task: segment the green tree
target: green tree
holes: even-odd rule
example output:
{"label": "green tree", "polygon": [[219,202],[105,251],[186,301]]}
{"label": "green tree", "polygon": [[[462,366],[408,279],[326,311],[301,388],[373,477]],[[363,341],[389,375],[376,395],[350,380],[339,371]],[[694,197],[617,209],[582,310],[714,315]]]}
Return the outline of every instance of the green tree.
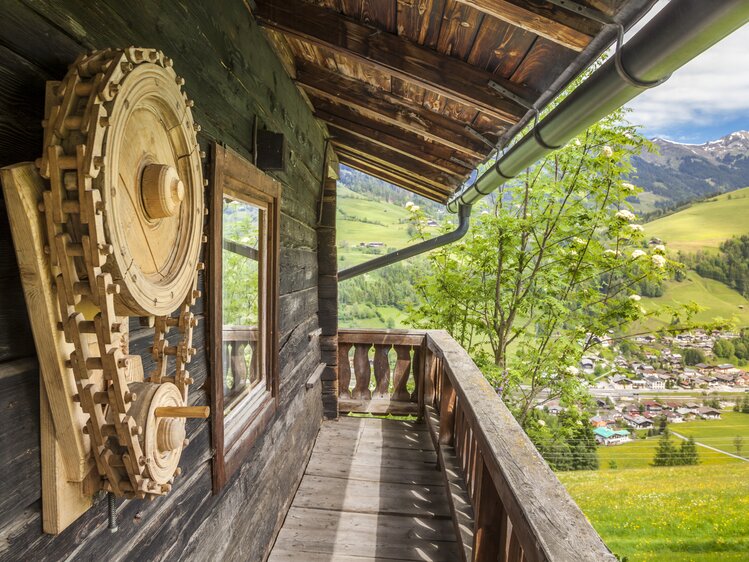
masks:
{"label": "green tree", "polygon": [[713,346],[713,352],[717,357],[724,358],[729,358],[733,356],[735,352],[734,346],[732,342],[728,340],[724,339],[718,339]]}
{"label": "green tree", "polygon": [[681,443],[677,459],[679,461],[675,464],[684,465],[695,465],[699,463],[698,455],[694,439],[691,435],[687,440]]}
{"label": "green tree", "polygon": [[670,432],[666,429],[660,438],[653,461],[653,466],[674,466],[679,464],[679,453],[674,446],[670,438]]}
{"label": "green tree", "polygon": [[736,450],[736,454],[740,456],[743,448],[744,438],[740,435],[736,435],[733,442]]}
{"label": "green tree", "polygon": [[701,350],[693,348],[687,348],[682,350],[682,354],[685,365],[692,366],[705,362],[705,354]]}
{"label": "green tree", "polygon": [[477,217],[465,239],[430,253],[428,266],[417,283],[422,302],[409,318],[416,326],[446,328],[468,351],[511,406],[517,418],[524,426],[542,390],[572,404],[585,394],[576,366],[584,352],[600,343],[600,337],[612,329],[619,329],[643,315],[637,288],[643,280],[661,281],[671,268],[662,248],[648,249],[627,199],[638,191],[623,179],[633,171],[629,159],[650,145],[633,127],[622,124],[622,112],[616,112],[500,189],[475,209]]}

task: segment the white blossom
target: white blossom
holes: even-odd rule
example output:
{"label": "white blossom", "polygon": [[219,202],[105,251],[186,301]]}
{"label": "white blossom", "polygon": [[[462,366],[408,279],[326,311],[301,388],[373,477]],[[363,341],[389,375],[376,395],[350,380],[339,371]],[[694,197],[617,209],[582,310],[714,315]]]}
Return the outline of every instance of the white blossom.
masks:
{"label": "white blossom", "polygon": [[666,253],[666,249],[665,245],[661,244],[660,244],[653,246],[653,251],[658,254],[664,254]]}
{"label": "white blossom", "polygon": [[659,268],[661,268],[665,267],[666,263],[666,259],[663,255],[657,254],[652,256],[652,260],[653,264],[654,265]]}
{"label": "white blossom", "polygon": [[538,425],[542,427],[545,427],[546,425],[545,421],[543,420],[538,420]]}
{"label": "white blossom", "polygon": [[409,209],[413,212],[417,212],[418,211],[420,207],[417,205],[412,205],[411,209]]}
{"label": "white blossom", "polygon": [[575,376],[579,374],[579,369],[573,366],[570,366],[566,367],[565,371],[568,375]]}
{"label": "white blossom", "polygon": [[632,184],[628,182],[623,182],[622,184],[622,188],[627,191],[631,192],[635,190],[635,186]]}
{"label": "white blossom", "polygon": [[609,158],[613,156],[613,149],[609,146],[605,146],[602,148],[602,152],[605,157]]}
{"label": "white blossom", "polygon": [[639,302],[641,300],[641,296],[636,294],[633,294],[629,296],[629,299],[635,302]]}
{"label": "white blossom", "polygon": [[579,245],[584,245],[586,241],[579,237],[574,237],[572,241],[576,244]]}
{"label": "white blossom", "polygon": [[411,210],[414,205],[415,204],[411,201],[409,201],[405,204],[405,208]]}
{"label": "white blossom", "polygon": [[580,147],[582,144],[579,138],[575,138],[573,142],[575,147]]}
{"label": "white blossom", "polygon": [[618,254],[616,250],[610,249],[608,249],[603,252],[604,255],[612,257],[616,257]]}
{"label": "white blossom", "polygon": [[643,232],[644,229],[642,225],[636,224],[632,224],[631,226],[630,224],[630,229],[634,232]]}
{"label": "white blossom", "polygon": [[619,219],[624,220],[628,222],[635,220],[636,216],[630,211],[626,209],[622,209],[615,214],[615,217]]}
{"label": "white blossom", "polygon": [[631,255],[632,259],[637,259],[646,255],[647,255],[646,252],[640,249],[638,249],[633,251]]}

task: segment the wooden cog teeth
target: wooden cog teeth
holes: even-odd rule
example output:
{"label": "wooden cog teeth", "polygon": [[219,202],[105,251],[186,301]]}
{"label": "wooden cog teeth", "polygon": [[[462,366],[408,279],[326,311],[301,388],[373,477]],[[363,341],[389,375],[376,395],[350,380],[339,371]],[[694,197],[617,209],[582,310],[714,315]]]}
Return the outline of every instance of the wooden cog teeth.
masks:
{"label": "wooden cog teeth", "polygon": [[[43,154],[35,163],[50,185],[38,207],[44,216],[48,242],[45,248],[53,268],[53,282],[57,287],[60,320],[58,328],[75,349],[64,362],[76,378],[77,393],[70,398],[89,416],[81,431],[90,438],[94,460],[102,481],[102,489],[122,497],[154,499],[171,491],[174,478],[183,472],[177,465],[181,451],[189,441],[184,433],[184,421],[178,417],[207,414],[185,406],[176,407],[177,418],[152,418],[156,425],[161,420],[172,420],[161,429],[160,444],[177,455],[172,474],[154,481],[152,470],[157,463],[144,448],[146,428],[132,413],[148,399],[128,383],[129,370],[142,368],[139,356],[136,361],[122,351],[128,349],[121,329],[129,320],[115,311],[115,299],[121,299],[124,278],[114,279],[105,267],[118,249],[104,223],[113,220],[98,183],[92,181],[106,165],[103,140],[115,120],[110,113],[115,98],[123,89],[124,80],[141,64],[155,65],[181,88],[185,81],[172,71],[173,61],[157,49],[130,48],[98,50],[78,57],[60,83],[48,83],[45,113]],[[191,345],[193,328],[198,324],[189,307],[201,294],[196,290],[198,273],[205,267],[200,263],[193,271],[191,284],[178,317],[155,322],[152,354],[157,366],[148,384],[175,393],[171,400],[185,405],[189,385],[194,382],[184,368],[196,351]],[[171,212],[184,198],[184,186],[178,176],[171,171],[154,184],[155,214]],[[168,346],[165,335],[170,326],[179,331],[180,339],[174,346]],[[97,310],[85,319],[75,307],[83,300]],[[188,124],[192,122],[190,110],[195,104],[181,91],[178,99],[184,101]],[[176,373],[167,378],[167,361],[170,354],[176,356]],[[200,126],[195,124],[189,128],[193,145]],[[158,384],[163,380],[170,388]]]}

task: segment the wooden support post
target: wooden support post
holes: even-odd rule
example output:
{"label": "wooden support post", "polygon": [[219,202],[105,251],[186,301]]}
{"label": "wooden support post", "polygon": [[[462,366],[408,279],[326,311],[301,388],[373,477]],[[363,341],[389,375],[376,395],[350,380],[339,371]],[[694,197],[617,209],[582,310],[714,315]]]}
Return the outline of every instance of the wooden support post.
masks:
{"label": "wooden support post", "polygon": [[[322,360],[326,366],[321,376],[322,386],[323,413],[326,419],[334,419],[338,418],[339,381],[339,371],[341,359],[339,355],[337,342],[338,322],[338,289],[336,235],[336,179],[326,179],[322,190],[318,231],[318,313],[321,332],[320,343]],[[348,392],[348,380],[351,380],[347,354],[344,367],[349,376],[344,376],[346,389],[344,392]]]}
{"label": "wooden support post", "polygon": [[506,517],[495,486],[483,460],[480,458],[480,466],[477,472],[478,478],[476,485],[474,531],[474,543],[473,550],[475,562],[495,562],[499,559],[501,547],[502,527]]}
{"label": "wooden support post", "polygon": [[440,433],[439,440],[440,444],[452,445],[454,440],[455,419],[456,393],[448,376],[444,372],[442,382],[442,388],[440,406]]}
{"label": "wooden support post", "polygon": [[54,428],[54,437],[60,445],[59,450],[47,458],[56,458],[64,467],[68,481],[82,482],[90,469],[89,440],[81,432],[86,417],[80,407],[72,398],[77,392],[73,371],[65,366],[65,362],[75,348],[65,341],[63,332],[58,329],[59,317],[59,305],[52,283],[49,255],[45,253],[46,237],[44,220],[38,208],[45,186],[33,163],[22,163],[3,168],[0,172],[8,214],[33,334],[45,387],[48,397],[53,424],[47,424],[47,430]]}
{"label": "wooden support post", "polygon": [[[89,509],[92,505],[92,495],[84,492],[84,483],[68,481],[63,462],[63,448],[60,442],[56,439],[53,420],[49,402],[43,379],[40,383],[40,423],[41,445],[42,503],[42,526],[45,533],[58,534]],[[93,479],[98,480],[98,475],[94,469],[90,474]]]}

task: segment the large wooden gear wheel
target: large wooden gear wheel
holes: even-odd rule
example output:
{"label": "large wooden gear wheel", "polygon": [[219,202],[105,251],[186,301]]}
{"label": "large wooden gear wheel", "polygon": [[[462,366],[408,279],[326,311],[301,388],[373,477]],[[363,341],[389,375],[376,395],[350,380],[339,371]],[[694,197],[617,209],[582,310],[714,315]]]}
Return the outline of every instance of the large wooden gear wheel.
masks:
{"label": "large wooden gear wheel", "polygon": [[[192,331],[197,322],[190,309],[199,295],[197,287],[204,207],[201,157],[189,101],[182,91],[183,80],[171,69],[171,61],[157,50],[130,48],[122,50],[105,50],[83,55],[71,66],[63,82],[48,82],[44,127],[44,154],[37,162],[42,175],[50,180],[40,207],[45,215],[50,259],[60,306],[60,329],[75,349],[65,361],[75,377],[78,393],[74,398],[89,417],[83,430],[90,438],[93,457],[105,489],[120,496],[144,498],[166,494],[180,471],[178,465],[185,440],[185,417],[208,415],[186,407],[190,377],[186,367],[194,353]],[[155,331],[152,352],[156,367],[144,382],[140,357],[127,355],[127,316],[154,316]],[[168,342],[170,328],[179,332],[179,338]],[[168,369],[168,357],[174,357],[174,370]]]}

